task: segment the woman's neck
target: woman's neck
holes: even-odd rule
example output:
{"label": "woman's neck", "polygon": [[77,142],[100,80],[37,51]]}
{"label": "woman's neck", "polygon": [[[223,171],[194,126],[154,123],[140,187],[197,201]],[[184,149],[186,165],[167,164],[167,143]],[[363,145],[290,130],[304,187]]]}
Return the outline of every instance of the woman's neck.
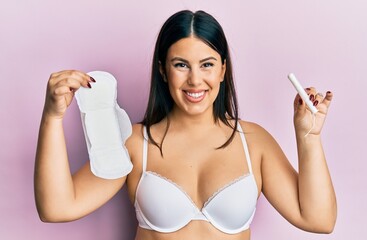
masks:
{"label": "woman's neck", "polygon": [[205,113],[193,115],[187,114],[183,112],[176,109],[173,109],[171,113],[169,114],[167,118],[168,118],[170,122],[170,126],[175,127],[179,127],[186,130],[190,129],[194,130],[197,128],[203,129],[207,128],[211,128],[219,125],[219,121],[215,121],[214,115],[212,111],[206,111]]}

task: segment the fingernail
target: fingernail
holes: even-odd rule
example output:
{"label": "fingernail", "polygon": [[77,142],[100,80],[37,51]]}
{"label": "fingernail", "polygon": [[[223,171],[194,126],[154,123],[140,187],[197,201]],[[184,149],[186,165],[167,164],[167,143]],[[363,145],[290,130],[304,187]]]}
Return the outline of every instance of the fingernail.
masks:
{"label": "fingernail", "polygon": [[96,82],[96,80],[92,77],[90,77],[90,79],[92,82]]}
{"label": "fingernail", "polygon": [[311,101],[315,100],[314,99],[314,95],[312,93],[309,98],[310,98]]}
{"label": "fingernail", "polygon": [[327,94],[330,94],[331,92],[332,91],[327,91]]}
{"label": "fingernail", "polygon": [[303,103],[303,101],[300,97],[299,102],[299,104],[302,105]]}
{"label": "fingernail", "polygon": [[89,82],[88,81],[87,86],[90,88],[92,88]]}
{"label": "fingernail", "polygon": [[307,91],[312,90],[310,88],[306,88],[306,90],[309,90]]}
{"label": "fingernail", "polygon": [[318,104],[318,101],[317,100],[312,104],[315,106],[319,105]]}

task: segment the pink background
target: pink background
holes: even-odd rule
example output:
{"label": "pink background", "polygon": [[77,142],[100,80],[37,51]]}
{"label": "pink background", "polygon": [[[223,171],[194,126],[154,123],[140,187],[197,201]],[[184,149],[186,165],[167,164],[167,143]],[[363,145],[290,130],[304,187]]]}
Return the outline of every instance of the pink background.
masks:
{"label": "pink background", "polygon": [[[323,92],[331,90],[335,95],[323,133],[324,145],[338,200],[338,219],[334,232],[330,235],[310,234],[297,229],[284,220],[262,196],[259,201],[257,214],[252,225],[253,239],[365,239],[366,192],[365,161],[366,137],[366,101],[362,96],[366,97],[367,29],[367,3],[361,0],[349,1],[336,0],[230,1],[174,1],[170,0],[152,1],[99,1],[93,0],[75,1],[9,0],[1,2],[0,11],[0,112],[1,130],[0,139],[0,239],[48,239],[76,239],[103,240],[133,239],[136,227],[134,212],[124,189],[106,205],[90,215],[76,222],[57,224],[45,224],[38,219],[33,196],[33,169],[38,130],[44,100],[46,84],[50,73],[64,69],[95,70],[109,71],[119,79],[119,103],[128,113],[134,122],[139,121],[144,113],[147,100],[150,66],[155,39],[162,23],[174,12],[187,8],[193,10],[203,9],[215,16],[224,28],[231,48],[242,118],[259,123],[274,135],[294,166],[297,167],[294,135],[292,121],[292,103],[295,92],[286,77],[289,72],[294,72],[304,86],[316,86]],[[73,172],[87,160],[87,154],[77,106],[74,101],[65,119],[65,130]]]}

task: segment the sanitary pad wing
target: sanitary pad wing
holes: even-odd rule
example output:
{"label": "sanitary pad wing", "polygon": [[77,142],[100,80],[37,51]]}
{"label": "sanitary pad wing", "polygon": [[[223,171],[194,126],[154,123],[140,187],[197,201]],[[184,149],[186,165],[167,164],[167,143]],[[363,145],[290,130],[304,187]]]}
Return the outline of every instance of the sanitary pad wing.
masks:
{"label": "sanitary pad wing", "polygon": [[100,71],[94,71],[87,74],[96,80],[91,89],[87,88],[80,88],[75,95],[81,114],[82,123],[86,141],[90,162],[91,170],[95,176],[107,179],[114,179],[125,176],[132,170],[132,164],[126,148],[124,144],[126,140],[132,133],[132,128],[130,120],[128,116],[124,110],[120,108],[117,102],[117,82],[113,75],[109,73]]}

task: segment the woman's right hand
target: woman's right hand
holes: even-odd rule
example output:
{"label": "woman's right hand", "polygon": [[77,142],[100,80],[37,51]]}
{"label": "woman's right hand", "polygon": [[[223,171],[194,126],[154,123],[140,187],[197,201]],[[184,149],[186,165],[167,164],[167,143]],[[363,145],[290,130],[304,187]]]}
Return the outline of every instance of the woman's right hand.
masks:
{"label": "woman's right hand", "polygon": [[44,114],[48,117],[62,119],[65,113],[67,108],[71,103],[75,93],[80,87],[86,87],[91,88],[90,82],[94,82],[96,81],[85,73],[75,70],[65,70],[60,72],[52,73],[48,82],[45,103],[44,110]]}

